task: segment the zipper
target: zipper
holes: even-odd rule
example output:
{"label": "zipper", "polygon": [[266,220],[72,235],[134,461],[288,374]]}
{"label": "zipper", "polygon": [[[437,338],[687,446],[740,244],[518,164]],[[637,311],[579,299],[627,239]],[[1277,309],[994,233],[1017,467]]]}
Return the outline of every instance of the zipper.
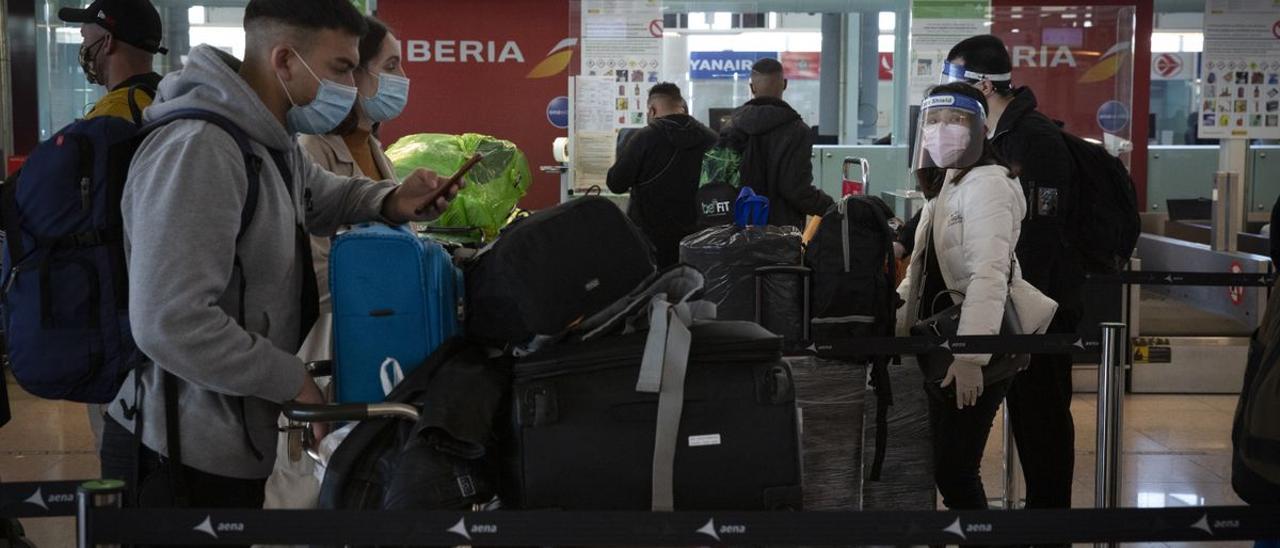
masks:
{"label": "zipper", "polygon": [[851,253],[849,239],[849,217],[847,207],[847,203],[853,197],[849,196],[841,200],[839,209],[842,217],[842,244],[844,272],[848,274],[851,270]]}
{"label": "zipper", "polygon": [[79,184],[82,211],[87,211],[91,209],[92,205],[92,200],[91,183],[90,178],[86,176],[81,178]]}

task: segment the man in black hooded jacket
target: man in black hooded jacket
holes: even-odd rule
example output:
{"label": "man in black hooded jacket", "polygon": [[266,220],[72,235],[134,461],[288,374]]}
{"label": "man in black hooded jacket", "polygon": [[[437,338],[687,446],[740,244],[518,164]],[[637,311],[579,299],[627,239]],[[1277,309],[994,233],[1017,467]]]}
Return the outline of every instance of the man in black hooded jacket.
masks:
{"label": "man in black hooded jacket", "polygon": [[813,183],[811,158],[813,140],[811,131],[798,113],[781,98],[787,85],[782,66],[777,60],[766,58],[754,63],[749,84],[754,98],[735,111],[720,136],[727,145],[742,151],[741,182],[770,200],[769,224],[804,227],[807,215],[820,216],[835,202]]}
{"label": "man in black hooded jacket", "polygon": [[685,112],[685,104],[678,87],[671,83],[660,83],[650,89],[648,103],[650,124],[633,134],[625,144],[619,158],[607,173],[607,185],[613,193],[631,192],[628,211],[630,217],[649,238],[656,249],[657,267],[662,268],[679,263],[679,241],[696,230],[697,203],[696,198],[703,156],[716,142],[716,134]]}
{"label": "man in black hooded jacket", "polygon": [[[1028,199],[1028,212],[1015,250],[1025,279],[1060,305],[1048,333],[1075,333],[1083,308],[1081,287],[1084,281],[1082,261],[1070,246],[1067,220],[1071,218],[1073,200],[1073,161],[1059,125],[1037,110],[1037,102],[1031,88],[1012,86],[1012,63],[1004,43],[996,36],[984,35],[965,39],[948,53],[948,75],[971,83],[986,95],[990,106],[988,117],[992,145],[1018,176]],[[1027,507],[1032,508],[1070,508],[1074,465],[1074,425],[1070,409],[1072,391],[1070,355],[1032,355],[1030,367],[1018,375],[1007,396],[1012,426],[1027,483]]]}

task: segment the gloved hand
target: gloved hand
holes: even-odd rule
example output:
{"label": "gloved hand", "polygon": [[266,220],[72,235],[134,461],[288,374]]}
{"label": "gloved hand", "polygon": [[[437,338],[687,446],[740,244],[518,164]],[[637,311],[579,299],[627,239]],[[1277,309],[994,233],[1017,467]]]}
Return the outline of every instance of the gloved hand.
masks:
{"label": "gloved hand", "polygon": [[944,379],[940,385],[944,388],[955,384],[957,409],[975,405],[979,397],[983,394],[984,381],[981,363],[956,359],[950,366]]}

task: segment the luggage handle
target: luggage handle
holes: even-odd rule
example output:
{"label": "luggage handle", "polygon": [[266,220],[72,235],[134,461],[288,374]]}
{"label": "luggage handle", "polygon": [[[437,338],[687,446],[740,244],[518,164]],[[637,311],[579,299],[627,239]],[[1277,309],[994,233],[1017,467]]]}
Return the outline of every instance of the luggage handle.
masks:
{"label": "luggage handle", "polygon": [[764,281],[766,277],[776,275],[798,275],[802,282],[802,342],[809,342],[811,338],[811,327],[810,323],[811,311],[811,287],[812,269],[807,267],[795,265],[771,265],[757,268],[754,272],[755,284],[755,301],[754,316],[756,324],[763,325],[764,317],[763,303],[764,299]]}
{"label": "luggage handle", "polygon": [[291,421],[301,423],[350,422],[381,418],[397,418],[416,422],[419,418],[419,411],[411,405],[399,403],[382,403],[366,404],[362,403],[340,404],[308,404],[288,402],[282,405],[282,414]]}
{"label": "luggage handle", "polygon": [[[844,180],[856,180],[862,182],[865,186],[869,186],[869,163],[867,159],[858,157],[846,156],[843,161],[842,166],[842,176]],[[850,179],[848,167],[855,164],[859,165],[861,169],[861,179]]]}

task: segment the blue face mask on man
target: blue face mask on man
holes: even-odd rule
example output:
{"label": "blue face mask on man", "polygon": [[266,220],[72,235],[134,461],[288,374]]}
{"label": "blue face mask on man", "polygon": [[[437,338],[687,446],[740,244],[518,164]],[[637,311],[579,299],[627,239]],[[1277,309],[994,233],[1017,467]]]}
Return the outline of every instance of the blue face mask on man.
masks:
{"label": "blue face mask on man", "polygon": [[302,63],[307,70],[320,84],[314,100],[306,105],[297,105],[277,72],[277,77],[292,105],[286,116],[287,130],[291,133],[314,134],[323,134],[333,130],[346,118],[358,95],[356,88],[319,78],[301,55],[291,48],[290,50]]}
{"label": "blue face mask on man", "polygon": [[374,74],[378,81],[378,89],[373,97],[360,97],[361,107],[372,122],[377,123],[393,119],[400,115],[407,104],[410,81],[407,77],[389,73]]}

